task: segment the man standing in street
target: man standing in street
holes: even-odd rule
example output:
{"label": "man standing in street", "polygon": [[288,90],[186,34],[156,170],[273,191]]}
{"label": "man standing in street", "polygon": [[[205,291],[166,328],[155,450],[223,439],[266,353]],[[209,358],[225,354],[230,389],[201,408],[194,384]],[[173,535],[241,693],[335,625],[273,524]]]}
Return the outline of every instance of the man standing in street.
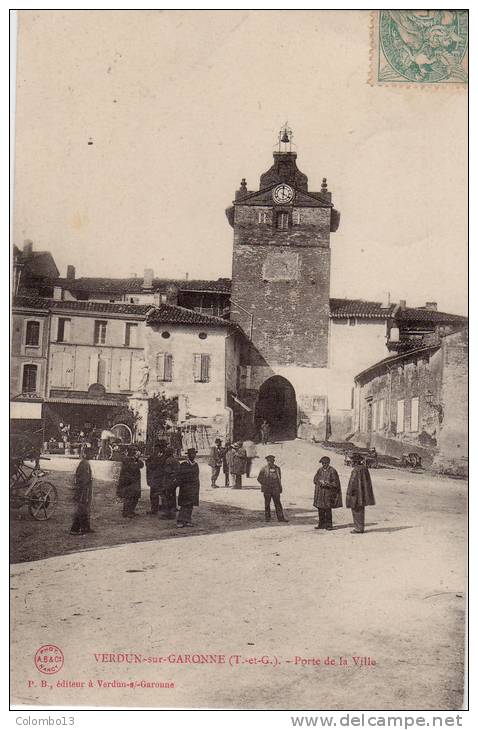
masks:
{"label": "man standing in street", "polygon": [[232,448],[231,471],[234,477],[234,489],[242,489],[242,476],[246,471],[246,461],[247,457],[242,441],[239,441],[234,444]]}
{"label": "man standing in street", "polygon": [[343,507],[340,479],[338,473],[330,464],[330,458],[325,456],[320,459],[321,466],[314,476],[314,483],[315,487],[313,504],[318,510],[318,524],[315,529],[333,530],[332,517],[332,509]]}
{"label": "man standing in street", "polygon": [[264,445],[268,444],[270,435],[270,429],[269,424],[265,418],[260,425],[261,439],[263,445]]}
{"label": "man standing in street", "polygon": [[181,456],[182,448],[182,432],[181,427],[178,426],[174,432],[171,435],[170,445],[173,449],[175,458],[179,458]]}
{"label": "man standing in street", "polygon": [[162,510],[161,519],[170,520],[176,518],[176,493],[179,465],[179,461],[175,458],[173,447],[166,447],[164,454],[163,471],[161,485]]}
{"label": "man standing in street", "polygon": [[200,488],[199,471],[199,466],[195,459],[197,451],[193,448],[187,450],[187,460],[183,462],[179,465],[178,479],[179,485],[178,503],[180,508],[177,517],[177,527],[193,526],[192,517],[193,507],[199,505],[199,492]]}
{"label": "man standing in street", "polygon": [[268,522],[271,520],[271,513],[270,504],[272,499],[274,503],[277,519],[280,522],[288,522],[284,515],[280,497],[282,490],[281,472],[280,467],[275,464],[275,458],[272,454],[266,457],[266,465],[262,467],[258,476],[258,480],[261,485],[261,490],[264,494],[265,508],[265,521]]}
{"label": "man standing in street", "polygon": [[361,534],[365,532],[365,507],[375,505],[375,501],[370,474],[368,469],[364,464],[360,454],[352,454],[352,470],[349,481],[346,498],[346,506],[351,509],[354,522],[354,527],[351,534]]}
{"label": "man standing in street", "polygon": [[153,448],[153,452],[146,462],[146,475],[147,483],[150,488],[150,509],[147,514],[153,515],[158,514],[159,508],[160,494],[162,489],[162,485],[165,456],[164,452],[166,447],[166,442],[160,439]]}
{"label": "man standing in street", "polygon": [[217,488],[216,482],[220,472],[221,467],[223,460],[223,454],[222,443],[221,439],[217,438],[214,445],[211,447],[209,457],[208,463],[211,469],[211,488]]}
{"label": "man standing in street", "polygon": [[123,517],[130,518],[137,516],[136,507],[141,495],[141,469],[144,465],[143,461],[139,458],[140,453],[134,446],[130,446],[128,450],[128,454],[122,462],[118,486],[118,495],[122,497],[123,501]]}

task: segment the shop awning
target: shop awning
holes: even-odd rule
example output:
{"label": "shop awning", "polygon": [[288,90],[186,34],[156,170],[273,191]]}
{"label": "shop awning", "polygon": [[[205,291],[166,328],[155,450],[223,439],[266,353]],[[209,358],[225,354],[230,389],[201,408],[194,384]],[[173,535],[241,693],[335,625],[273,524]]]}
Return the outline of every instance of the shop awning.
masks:
{"label": "shop awning", "polygon": [[42,402],[11,401],[10,404],[10,418],[13,419],[41,420],[42,416]]}
{"label": "shop awning", "polygon": [[245,410],[248,412],[251,412],[251,408],[250,408],[245,404],[238,398],[234,395],[232,395],[233,400],[237,403]]}

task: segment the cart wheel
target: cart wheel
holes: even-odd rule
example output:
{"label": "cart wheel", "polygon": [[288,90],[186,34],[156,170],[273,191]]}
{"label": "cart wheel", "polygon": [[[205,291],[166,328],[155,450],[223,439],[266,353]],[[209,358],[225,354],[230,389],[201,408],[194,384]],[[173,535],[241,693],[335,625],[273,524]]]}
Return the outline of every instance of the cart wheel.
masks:
{"label": "cart wheel", "polygon": [[58,496],[56,487],[50,483],[44,481],[36,484],[28,494],[29,508],[30,515],[36,520],[42,521],[47,520],[52,516],[57,506]]}

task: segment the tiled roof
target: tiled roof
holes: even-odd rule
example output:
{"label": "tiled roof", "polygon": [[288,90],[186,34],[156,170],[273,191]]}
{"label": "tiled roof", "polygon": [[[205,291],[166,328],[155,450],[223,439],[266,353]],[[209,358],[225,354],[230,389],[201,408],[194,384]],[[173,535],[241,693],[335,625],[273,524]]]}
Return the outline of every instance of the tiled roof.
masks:
{"label": "tiled roof", "polygon": [[52,311],[75,311],[108,314],[120,314],[136,316],[140,318],[144,318],[148,311],[152,309],[152,304],[139,304],[113,303],[94,301],[77,301],[48,299],[35,296],[24,296],[20,295],[13,298],[13,308],[17,307],[33,309],[40,309]]}
{"label": "tiled roof", "polygon": [[391,304],[387,307],[383,307],[381,302],[368,301],[359,299],[330,298],[330,316],[336,318],[360,317],[367,318],[381,318],[385,319],[391,316],[395,305]]}
{"label": "tiled roof", "polygon": [[364,375],[369,375],[376,371],[380,371],[383,367],[393,363],[402,361],[416,357],[425,355],[435,351],[440,348],[440,342],[436,342],[436,343],[406,351],[402,353],[389,356],[375,363],[362,371],[355,376],[355,381],[360,381]]}
{"label": "tiled roof", "polygon": [[170,305],[164,303],[153,309],[147,319],[147,324],[175,324],[215,326],[224,327],[236,327],[233,323],[227,320],[214,316],[205,314],[174,305]]}
{"label": "tiled roof", "polygon": [[[83,277],[72,280],[64,278],[58,278],[52,284],[74,291],[79,291],[101,293],[115,293],[119,292],[127,294],[140,293],[145,291],[143,277],[122,278],[88,277]],[[231,288],[231,280],[226,278],[220,278],[216,280],[196,280],[153,278],[151,291],[157,290],[164,291],[169,286],[175,286],[182,291],[193,291],[214,292],[228,294]]]}
{"label": "tiled roof", "polygon": [[440,312],[422,307],[424,308],[410,308],[400,309],[397,315],[397,320],[415,322],[427,322],[439,324],[442,323],[465,323],[468,318],[460,315],[458,315]]}

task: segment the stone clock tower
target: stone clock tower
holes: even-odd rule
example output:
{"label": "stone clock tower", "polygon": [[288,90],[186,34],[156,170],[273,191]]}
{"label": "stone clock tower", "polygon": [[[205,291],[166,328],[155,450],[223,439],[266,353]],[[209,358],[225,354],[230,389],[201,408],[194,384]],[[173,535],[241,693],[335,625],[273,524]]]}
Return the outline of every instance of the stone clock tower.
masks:
{"label": "stone clock tower", "polygon": [[[280,132],[278,150],[273,155],[273,166],[260,177],[259,191],[249,191],[244,179],[231,207],[225,212],[234,231],[231,304],[231,318],[240,325],[250,340],[247,352],[242,353],[241,362],[240,395],[251,408],[252,418],[256,423],[262,418],[282,422],[282,427],[292,436],[294,416],[290,401],[295,398],[297,406],[297,426],[311,422],[310,415],[315,407],[318,420],[326,421],[329,323],[330,265],[330,233],[338,230],[339,214],[334,206],[324,178],[320,192],[308,191],[308,177],[297,168],[297,153],[292,150],[292,132],[286,127]],[[286,414],[273,411],[274,402],[285,402]],[[270,379],[271,392],[264,392]]]}

